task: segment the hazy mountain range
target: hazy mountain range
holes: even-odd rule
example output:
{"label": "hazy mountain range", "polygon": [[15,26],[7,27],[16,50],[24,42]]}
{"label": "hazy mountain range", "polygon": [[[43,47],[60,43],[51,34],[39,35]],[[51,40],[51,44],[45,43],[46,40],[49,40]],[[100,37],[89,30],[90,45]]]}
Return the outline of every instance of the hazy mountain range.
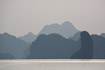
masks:
{"label": "hazy mountain range", "polygon": [[3,57],[3,53],[5,57],[5,54],[9,54],[8,57],[10,55],[15,57],[13,58],[24,58],[25,52],[24,54],[24,50],[29,46],[29,44],[22,40],[17,38],[14,36],[7,33],[2,33],[4,34],[0,34],[0,55],[1,53]]}
{"label": "hazy mountain range", "polygon": [[30,48],[30,53],[28,57],[30,59],[48,59],[46,58],[51,59],[71,59],[69,58],[76,59],[105,59],[105,38],[102,37],[98,35],[90,35],[88,32],[84,31],[80,33],[80,39],[77,41],[75,41],[71,39],[67,39],[63,37],[60,35],[56,34],[44,35],[44,34],[39,36],[36,40],[36,41],[33,42]]}
{"label": "hazy mountain range", "polygon": [[27,34],[23,36],[21,36],[17,38],[14,36],[7,33],[0,34],[0,59],[27,59],[25,58],[32,59],[71,59],[69,58],[74,59],[105,59],[105,33],[103,33],[100,35],[95,34],[91,35],[86,31],[80,31],[75,28],[70,22],[66,21],[61,25],[57,24],[47,25],[36,35],[30,32]]}
{"label": "hazy mountain range", "polygon": [[38,36],[35,35],[31,32],[29,32],[29,33],[23,36],[19,36],[18,38],[23,40],[24,41],[28,43],[32,43],[36,38]]}
{"label": "hazy mountain range", "polygon": [[55,24],[47,25],[44,27],[43,28],[37,35],[35,35],[31,32],[30,32],[27,34],[23,36],[19,36],[19,39],[21,39],[27,42],[27,43],[31,43],[35,40],[36,40],[37,37],[42,34],[48,35],[49,34],[55,33],[61,35],[66,38],[68,38],[74,36],[75,32],[76,33],[80,31],[74,27],[71,22],[65,21],[62,25],[58,24]]}
{"label": "hazy mountain range", "polygon": [[57,24],[47,25],[40,31],[38,35],[43,34],[47,35],[50,34],[55,33],[61,35],[66,38],[72,37],[75,33],[79,32],[79,30],[78,30],[73,26],[71,22],[66,21],[61,25]]}

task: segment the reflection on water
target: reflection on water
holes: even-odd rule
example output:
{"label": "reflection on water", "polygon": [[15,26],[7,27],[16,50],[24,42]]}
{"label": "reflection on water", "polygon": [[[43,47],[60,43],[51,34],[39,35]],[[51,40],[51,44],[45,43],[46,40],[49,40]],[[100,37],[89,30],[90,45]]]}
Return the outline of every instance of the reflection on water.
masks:
{"label": "reflection on water", "polygon": [[51,59],[47,59],[43,60],[42,59],[36,60],[38,59],[35,59],[31,60],[0,60],[0,70],[105,70],[105,60],[75,60],[67,59],[69,60],[55,59],[56,60]]}

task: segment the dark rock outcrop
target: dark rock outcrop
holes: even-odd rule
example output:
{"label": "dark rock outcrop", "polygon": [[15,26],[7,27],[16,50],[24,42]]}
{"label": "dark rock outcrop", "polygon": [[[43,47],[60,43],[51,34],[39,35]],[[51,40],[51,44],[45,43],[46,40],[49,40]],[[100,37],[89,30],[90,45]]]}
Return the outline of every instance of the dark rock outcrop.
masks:
{"label": "dark rock outcrop", "polygon": [[81,46],[80,50],[71,57],[73,59],[92,59],[93,57],[93,42],[91,37],[88,32],[84,31],[80,33],[82,34],[80,35],[81,37],[80,42],[81,40]]}
{"label": "dark rock outcrop", "polygon": [[37,40],[33,42],[30,49],[30,53],[28,57],[30,59],[69,59],[73,53],[78,51],[80,47],[79,45],[81,44],[78,42],[74,42],[76,41],[66,39],[63,37],[57,34],[51,34],[49,35],[41,35],[36,39]]}
{"label": "dark rock outcrop", "polygon": [[92,35],[93,42],[94,46],[94,54],[93,59],[105,59],[105,38],[102,37],[98,35]]}

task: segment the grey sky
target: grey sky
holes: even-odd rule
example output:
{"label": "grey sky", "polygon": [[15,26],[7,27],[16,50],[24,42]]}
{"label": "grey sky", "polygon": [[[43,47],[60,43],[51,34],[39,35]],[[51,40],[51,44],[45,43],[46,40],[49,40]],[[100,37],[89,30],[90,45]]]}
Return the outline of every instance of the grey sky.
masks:
{"label": "grey sky", "polygon": [[80,30],[86,30],[90,32],[91,33],[95,33],[99,34],[104,32],[105,34],[105,0],[0,0],[0,33],[7,32],[9,33],[17,36],[26,34],[28,32],[34,32],[32,33],[37,34],[45,25],[54,23],[58,23],[60,24],[64,22],[64,21],[68,21],[72,22],[75,27]]}

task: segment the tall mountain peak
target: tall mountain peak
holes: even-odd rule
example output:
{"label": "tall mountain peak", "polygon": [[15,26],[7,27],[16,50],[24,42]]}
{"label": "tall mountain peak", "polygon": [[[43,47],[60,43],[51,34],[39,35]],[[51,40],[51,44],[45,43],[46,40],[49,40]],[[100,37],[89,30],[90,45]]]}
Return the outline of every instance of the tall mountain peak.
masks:
{"label": "tall mountain peak", "polygon": [[65,21],[65,23],[64,21],[62,25],[72,25],[72,23],[68,21]]}
{"label": "tall mountain peak", "polygon": [[66,21],[61,25],[57,24],[53,24],[45,26],[39,33],[38,35],[42,34],[46,34],[46,35],[55,33],[58,34],[59,34],[66,38],[72,37],[75,33],[79,32],[79,30],[78,30],[73,26],[71,22],[67,21]]}

